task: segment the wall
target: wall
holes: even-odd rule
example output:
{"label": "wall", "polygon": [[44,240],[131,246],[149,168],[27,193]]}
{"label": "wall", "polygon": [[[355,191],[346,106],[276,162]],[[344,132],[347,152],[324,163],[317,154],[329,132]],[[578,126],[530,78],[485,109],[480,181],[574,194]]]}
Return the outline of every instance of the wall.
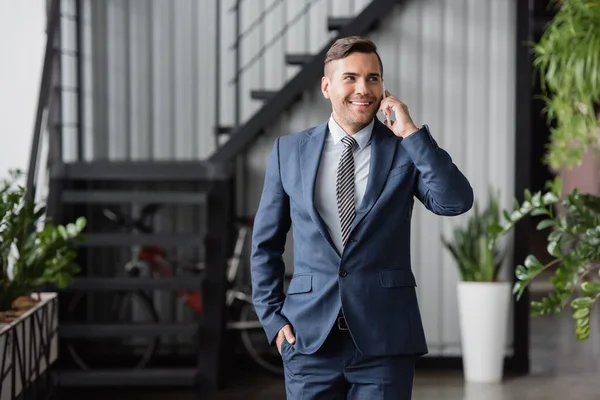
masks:
{"label": "wall", "polygon": [[[235,122],[236,93],[232,80],[235,75],[235,54],[231,47],[235,42],[235,13],[231,12],[236,0],[181,0],[174,2],[159,0],[82,0],[84,114],[83,118],[85,159],[140,160],[163,159],[202,159],[208,157],[216,147],[214,132],[217,125],[217,88],[219,95],[219,126],[232,126]],[[240,116],[242,124],[260,107],[262,102],[250,99],[250,90],[276,90],[294,75],[299,67],[284,65],[284,54],[317,52],[333,34],[327,31],[327,16],[345,17],[354,15],[363,9],[369,0],[242,0],[240,9],[242,37],[241,41],[240,66],[243,71],[240,82]],[[65,144],[66,161],[75,159],[76,137],[73,131],[67,131],[69,145]],[[63,29],[63,46],[74,45],[73,30]],[[219,53],[216,38],[217,2],[221,23]],[[74,120],[74,114],[65,113],[65,119]],[[67,9],[73,0],[66,0]],[[70,81],[69,75],[65,74],[63,79]],[[220,59],[217,69],[216,56]]]}
{"label": "wall", "polygon": [[46,24],[45,0],[18,1],[8,0],[0,0],[0,118],[2,122],[0,128],[0,139],[2,143],[0,147],[0,178],[8,177],[8,170],[18,168],[24,170],[28,168],[30,148],[34,125],[46,40],[45,28]]}

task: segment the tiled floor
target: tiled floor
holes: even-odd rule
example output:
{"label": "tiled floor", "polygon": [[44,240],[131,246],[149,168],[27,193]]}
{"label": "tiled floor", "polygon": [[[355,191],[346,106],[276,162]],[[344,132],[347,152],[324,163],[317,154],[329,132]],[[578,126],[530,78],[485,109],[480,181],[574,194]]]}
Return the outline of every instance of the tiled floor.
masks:
{"label": "tiled floor", "polygon": [[[591,338],[587,342],[579,343],[574,339],[572,318],[568,312],[558,317],[547,316],[532,318],[531,356],[532,372],[529,376],[518,378],[507,378],[503,384],[491,385],[464,384],[460,371],[439,373],[417,371],[415,382],[413,400],[596,400],[600,399],[600,339],[599,325],[596,321]],[[258,375],[245,377],[237,384],[219,394],[214,400],[276,400],[285,398],[283,383],[279,380]],[[173,391],[91,390],[70,393],[70,396],[61,398],[73,398],[89,400],[102,399],[118,400],[123,399],[134,400],[138,399],[157,400],[175,399],[182,400],[206,398],[187,391]]]}

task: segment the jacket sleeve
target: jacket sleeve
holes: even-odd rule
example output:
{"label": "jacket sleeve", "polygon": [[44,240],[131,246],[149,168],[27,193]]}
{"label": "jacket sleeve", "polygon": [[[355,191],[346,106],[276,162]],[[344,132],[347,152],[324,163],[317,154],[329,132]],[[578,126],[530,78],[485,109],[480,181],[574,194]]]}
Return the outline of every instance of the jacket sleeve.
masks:
{"label": "jacket sleeve", "polygon": [[451,216],[459,215],[470,210],[473,204],[473,190],[467,179],[452,161],[448,153],[439,147],[431,135],[428,126],[424,125],[421,129],[401,141],[402,145],[410,156],[419,173],[419,178],[415,196],[424,204],[427,209],[438,215]]}
{"label": "jacket sleeve", "polygon": [[261,198],[254,222],[252,242],[251,265],[252,291],[252,297],[256,312],[268,338],[269,343],[273,344],[279,330],[289,322],[280,314],[285,297],[283,290],[285,268],[283,257],[287,233],[291,225],[289,199],[283,188],[280,172],[279,138],[278,137],[269,156]]}

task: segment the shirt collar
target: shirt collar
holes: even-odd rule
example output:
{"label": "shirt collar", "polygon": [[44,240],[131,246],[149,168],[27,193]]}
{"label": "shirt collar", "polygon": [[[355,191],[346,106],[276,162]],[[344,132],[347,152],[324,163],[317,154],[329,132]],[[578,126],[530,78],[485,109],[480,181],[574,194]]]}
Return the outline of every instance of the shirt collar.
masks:
{"label": "shirt collar", "polygon": [[[357,142],[360,149],[364,149],[369,142],[371,138],[374,124],[374,118],[370,124],[365,127],[361,130],[357,132],[352,136]],[[334,120],[333,115],[331,115],[328,123],[328,127],[333,139],[334,144],[338,144],[347,133],[340,127],[338,123]]]}

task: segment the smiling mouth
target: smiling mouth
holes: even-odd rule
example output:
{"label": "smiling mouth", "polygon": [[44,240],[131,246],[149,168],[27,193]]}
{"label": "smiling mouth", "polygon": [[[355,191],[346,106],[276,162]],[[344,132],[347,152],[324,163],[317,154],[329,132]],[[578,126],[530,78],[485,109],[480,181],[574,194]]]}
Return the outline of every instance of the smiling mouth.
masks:
{"label": "smiling mouth", "polygon": [[352,101],[350,102],[352,105],[361,106],[369,106],[373,103],[371,102],[364,102]]}

